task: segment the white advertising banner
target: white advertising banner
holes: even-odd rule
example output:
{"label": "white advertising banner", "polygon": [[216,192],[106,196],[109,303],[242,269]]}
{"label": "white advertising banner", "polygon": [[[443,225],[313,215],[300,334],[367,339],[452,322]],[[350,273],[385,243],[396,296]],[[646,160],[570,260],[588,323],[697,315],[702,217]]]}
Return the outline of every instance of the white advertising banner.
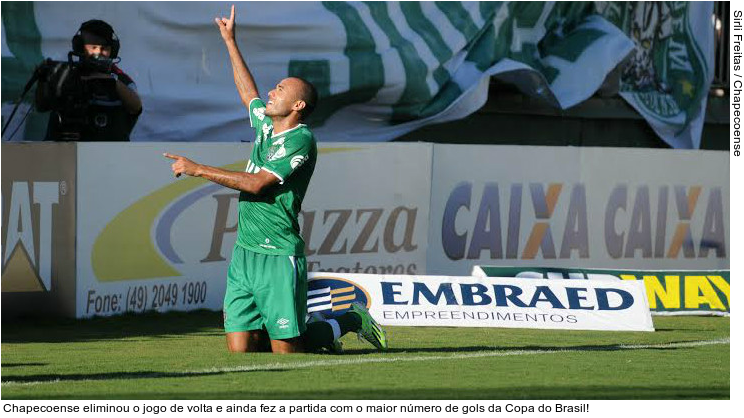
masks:
{"label": "white advertising banner", "polygon": [[427,274],[469,275],[474,265],[507,265],[517,267],[547,267],[655,270],[720,270],[729,268],[729,160],[726,152],[647,149],[437,145],[434,150]]}
{"label": "white advertising banner", "polygon": [[250,150],[250,144],[187,144],[183,143],[121,144],[78,143],[78,165],[77,302],[77,317],[157,310],[221,309],[224,293],[227,262],[237,234],[228,227],[237,223],[237,203],[232,190],[213,185],[205,180],[188,177],[174,179],[170,167],[171,161],[162,156],[164,152],[183,155],[201,163],[238,170],[244,169]]}
{"label": "white advertising banner", "polygon": [[368,305],[371,314],[383,325],[400,326],[436,326],[524,328],[621,331],[654,331],[644,286],[639,282],[603,282],[535,281],[512,278],[338,274],[313,273],[310,277],[309,286],[308,311],[330,315],[344,311],[355,301]]}
{"label": "white advertising banner", "polygon": [[[238,192],[197,178],[173,178],[169,160],[162,156],[163,152],[182,155],[204,164],[242,171],[250,154],[250,144],[166,143],[132,144],[111,144],[79,143],[78,148],[77,317],[155,310],[221,309],[228,263],[236,237]],[[404,274],[421,274],[425,269],[432,146],[415,144],[335,144],[331,146],[319,146],[318,162],[305,199],[299,221],[306,244],[309,271],[328,271]]]}

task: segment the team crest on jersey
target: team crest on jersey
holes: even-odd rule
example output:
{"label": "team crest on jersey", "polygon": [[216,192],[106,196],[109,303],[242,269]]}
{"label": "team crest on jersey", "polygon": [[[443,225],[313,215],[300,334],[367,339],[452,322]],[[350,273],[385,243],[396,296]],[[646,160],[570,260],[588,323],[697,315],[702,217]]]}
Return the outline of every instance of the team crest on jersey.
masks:
{"label": "team crest on jersey", "polygon": [[263,138],[264,140],[268,137],[270,130],[271,132],[271,128],[268,124],[264,123],[262,127]]}
{"label": "team crest on jersey", "polygon": [[273,161],[277,160],[286,156],[286,150],[283,143],[277,148],[279,149],[271,147],[273,148],[269,150],[269,153],[266,159],[269,161]]}

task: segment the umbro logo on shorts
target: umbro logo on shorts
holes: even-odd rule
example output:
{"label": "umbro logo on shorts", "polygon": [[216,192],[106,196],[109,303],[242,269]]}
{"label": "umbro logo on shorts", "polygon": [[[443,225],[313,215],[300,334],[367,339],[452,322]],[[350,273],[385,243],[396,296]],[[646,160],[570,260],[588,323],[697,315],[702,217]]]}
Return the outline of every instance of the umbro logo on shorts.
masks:
{"label": "umbro logo on shorts", "polygon": [[283,329],[288,328],[288,324],[291,322],[288,319],[284,318],[279,318],[281,319],[277,320],[277,324],[278,324],[280,329]]}

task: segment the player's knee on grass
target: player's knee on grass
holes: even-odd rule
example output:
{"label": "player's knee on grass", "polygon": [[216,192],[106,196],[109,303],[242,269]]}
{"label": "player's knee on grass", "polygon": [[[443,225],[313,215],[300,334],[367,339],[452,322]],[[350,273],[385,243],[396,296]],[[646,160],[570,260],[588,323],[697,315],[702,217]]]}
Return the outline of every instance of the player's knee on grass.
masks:
{"label": "player's knee on grass", "polygon": [[226,338],[228,351],[236,353],[257,352],[271,352],[272,350],[269,338],[265,331],[261,330],[257,331],[237,332],[227,333]]}
{"label": "player's knee on grass", "polygon": [[304,353],[304,349],[301,337],[295,337],[295,338],[280,340],[271,340],[271,351],[276,354]]}

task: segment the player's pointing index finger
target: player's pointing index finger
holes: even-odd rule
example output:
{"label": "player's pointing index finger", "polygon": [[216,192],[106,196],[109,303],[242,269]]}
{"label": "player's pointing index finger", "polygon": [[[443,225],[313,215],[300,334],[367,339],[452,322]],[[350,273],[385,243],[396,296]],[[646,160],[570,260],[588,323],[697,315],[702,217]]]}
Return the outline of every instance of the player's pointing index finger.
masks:
{"label": "player's pointing index finger", "polygon": [[181,157],[177,155],[173,155],[168,153],[163,153],[163,155],[167,158],[173,159],[175,160],[180,158]]}
{"label": "player's pointing index finger", "polygon": [[230,21],[233,22],[234,22],[235,18],[235,6],[234,3],[231,7]]}

